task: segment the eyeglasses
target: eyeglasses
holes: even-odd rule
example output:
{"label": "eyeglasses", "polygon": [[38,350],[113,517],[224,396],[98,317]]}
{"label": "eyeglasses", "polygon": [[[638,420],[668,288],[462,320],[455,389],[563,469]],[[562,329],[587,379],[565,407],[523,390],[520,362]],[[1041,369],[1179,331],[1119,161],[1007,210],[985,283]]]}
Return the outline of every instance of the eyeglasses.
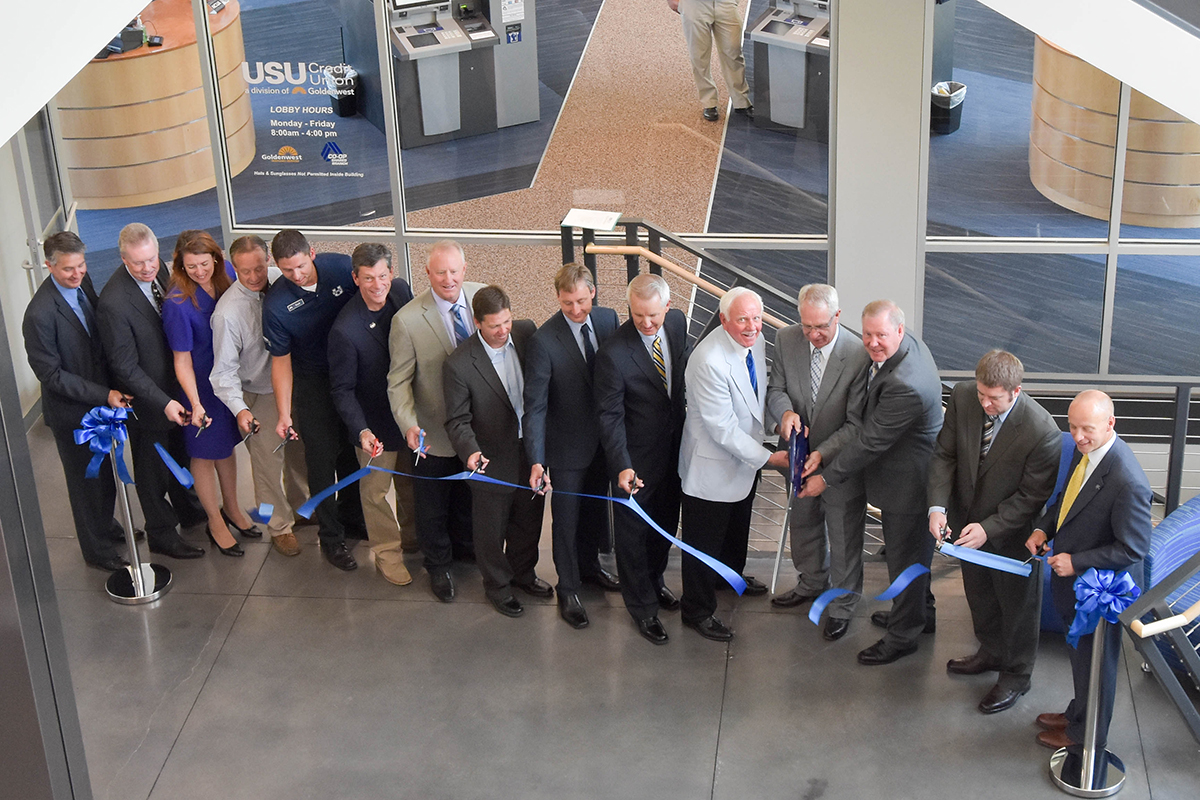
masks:
{"label": "eyeglasses", "polygon": [[806,333],[817,331],[826,331],[830,330],[834,322],[834,318],[832,316],[827,322],[817,325],[813,325],[801,324],[802,330]]}

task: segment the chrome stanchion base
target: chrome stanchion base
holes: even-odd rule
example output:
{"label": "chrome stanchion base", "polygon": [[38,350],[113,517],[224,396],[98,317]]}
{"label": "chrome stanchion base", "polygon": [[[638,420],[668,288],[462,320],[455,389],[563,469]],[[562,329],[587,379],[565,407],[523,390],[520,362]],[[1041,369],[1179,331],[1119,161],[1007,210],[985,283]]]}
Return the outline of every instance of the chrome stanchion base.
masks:
{"label": "chrome stanchion base", "polygon": [[1075,774],[1068,779],[1064,779],[1063,772],[1068,755],[1067,748],[1060,748],[1053,755],[1050,761],[1050,775],[1056,786],[1064,792],[1073,796],[1087,798],[1101,798],[1115,795],[1122,787],[1125,781],[1125,766],[1119,758],[1109,751],[1105,751],[1107,766],[1102,775],[1093,780],[1093,786],[1086,788],[1073,784],[1071,780],[1082,781],[1081,770],[1076,767]]}
{"label": "chrome stanchion base", "polygon": [[127,605],[138,605],[152,602],[162,597],[170,589],[172,578],[171,571],[165,566],[158,564],[141,563],[144,594],[138,595],[131,566],[123,568],[112,573],[106,582],[105,586],[110,599],[117,603]]}

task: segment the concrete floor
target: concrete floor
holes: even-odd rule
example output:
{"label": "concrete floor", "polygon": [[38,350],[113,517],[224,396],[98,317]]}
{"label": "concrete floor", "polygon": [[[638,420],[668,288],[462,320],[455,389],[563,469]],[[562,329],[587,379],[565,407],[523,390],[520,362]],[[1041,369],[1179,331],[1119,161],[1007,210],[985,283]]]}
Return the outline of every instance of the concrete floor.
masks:
{"label": "concrete floor", "polygon": [[[1071,693],[1066,646],[1058,635],[1045,638],[1033,689],[1010,711],[985,718],[974,709],[991,679],[947,676],[944,663],[975,648],[957,569],[947,558],[934,563],[939,627],[915,655],[885,667],[861,667],[854,654],[879,638],[865,616],[883,605],[864,600],[846,638],[829,644],[801,613],[774,611],[766,600],[721,593],[722,616],[738,633],[730,646],[711,642],[682,627],[677,614],[662,614],[671,642],[656,648],[639,638],[618,597],[589,587],[584,596],[592,626],[577,632],[558,620],[555,603],[522,597],[524,618],[502,618],[487,604],[474,566],[455,565],[460,597],[451,605],[437,603],[415,562],[415,583],[401,589],[382,580],[359,545],[360,570],[341,574],[320,558],[313,527],[299,529],[305,550],[298,558],[284,559],[263,543],[245,542],[246,558],[162,559],[175,573],[173,590],[152,607],[114,605],[103,593],[104,574],[84,567],[72,532],[61,472],[49,433],[39,425],[29,435],[94,794],[104,800],[374,798],[643,798],[692,799],[1029,798],[1062,796],[1046,774],[1050,752],[1034,743],[1036,713],[1063,708]],[[1129,767],[1122,798],[1195,799],[1200,785],[1196,743],[1152,676],[1142,674],[1138,657],[1127,646],[1110,745]],[[883,565],[870,562],[865,583],[871,597],[887,584]],[[748,572],[769,581],[772,560],[753,556]],[[538,574],[554,582],[547,537]],[[678,560],[673,557],[667,584],[679,590]],[[202,545],[202,528],[185,534]]]}

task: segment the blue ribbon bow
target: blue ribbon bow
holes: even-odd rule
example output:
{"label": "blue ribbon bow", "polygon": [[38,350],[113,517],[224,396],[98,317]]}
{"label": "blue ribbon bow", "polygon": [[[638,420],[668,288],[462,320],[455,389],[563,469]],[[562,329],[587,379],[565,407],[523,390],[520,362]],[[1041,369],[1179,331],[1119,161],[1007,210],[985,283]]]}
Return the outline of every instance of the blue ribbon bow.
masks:
{"label": "blue ribbon bow", "polygon": [[1077,600],[1075,605],[1076,615],[1067,634],[1067,642],[1076,648],[1080,637],[1094,633],[1101,617],[1113,624],[1119,623],[1119,615],[1140,596],[1141,591],[1128,573],[1090,568],[1075,581],[1074,588]]}
{"label": "blue ribbon bow", "polygon": [[94,408],[85,414],[81,421],[83,427],[74,431],[73,436],[76,444],[87,443],[93,455],[85,473],[86,478],[97,478],[101,466],[106,455],[113,454],[119,477],[125,484],[132,484],[133,480],[125,464],[124,457],[124,444],[128,436],[125,424],[128,411],[124,408],[111,408],[104,405]]}

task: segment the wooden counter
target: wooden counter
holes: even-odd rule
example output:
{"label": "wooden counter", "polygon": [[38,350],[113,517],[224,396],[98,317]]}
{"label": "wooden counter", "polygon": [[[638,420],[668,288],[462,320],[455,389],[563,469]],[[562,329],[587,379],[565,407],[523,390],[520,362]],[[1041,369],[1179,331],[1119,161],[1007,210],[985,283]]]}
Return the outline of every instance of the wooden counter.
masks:
{"label": "wooden counter", "polygon": [[[1029,154],[1031,182],[1044,196],[1063,207],[1094,218],[1108,220],[1111,200],[1120,82],[1041,37],[1035,37],[1033,96]],[[1133,89],[1123,191],[1122,223],[1142,226],[1176,228],[1200,227],[1200,126]]]}
{"label": "wooden counter", "polygon": [[[191,0],[154,0],[141,14],[148,34],[164,37],[162,48],[143,47],[90,62],[57,96],[65,148],[61,156],[67,166],[74,195],[81,209],[119,208],[165,202],[213,188],[215,183],[208,124]],[[252,162],[255,152],[255,135],[248,88],[241,70],[244,54],[239,2],[231,0],[221,12],[210,17],[231,172],[236,176]]]}

